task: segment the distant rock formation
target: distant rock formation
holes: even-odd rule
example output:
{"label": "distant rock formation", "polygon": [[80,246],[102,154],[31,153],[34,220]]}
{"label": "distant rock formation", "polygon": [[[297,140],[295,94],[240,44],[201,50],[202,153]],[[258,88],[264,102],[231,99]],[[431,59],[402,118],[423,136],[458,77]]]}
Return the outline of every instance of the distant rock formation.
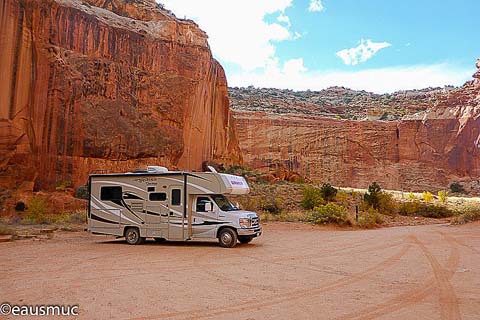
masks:
{"label": "distant rock formation", "polygon": [[236,131],[230,112],[225,73],[219,63],[213,59],[207,41],[207,35],[192,21],[179,19],[152,0],[3,0],[0,6],[0,131],[0,185],[28,190],[37,189],[51,190],[64,181],[77,185],[85,183],[88,174],[95,171],[121,172],[150,164],[162,165],[173,168],[200,170],[204,161],[213,161],[226,164],[240,164],[241,160]]}
{"label": "distant rock formation", "polygon": [[[435,95],[435,99],[429,103],[420,98],[419,105],[430,105],[421,112],[392,121],[360,121],[335,119],[335,114],[328,116],[318,116],[303,112],[298,108],[291,112],[279,113],[272,112],[270,108],[260,111],[256,108],[251,112],[248,107],[237,108],[234,113],[238,126],[240,146],[246,165],[264,172],[275,172],[282,168],[297,172],[313,181],[330,183],[339,186],[366,188],[373,181],[379,182],[382,187],[390,189],[423,191],[428,190],[432,191],[448,188],[451,183],[459,181],[466,187],[467,191],[480,192],[480,89],[478,85],[480,69],[474,75],[475,81],[467,82],[463,87],[446,91]],[[252,97],[250,101],[255,100],[260,109],[262,105],[262,98]],[[348,112],[348,105],[341,112]],[[312,94],[310,100],[316,99]],[[416,109],[414,104],[411,109]]]}

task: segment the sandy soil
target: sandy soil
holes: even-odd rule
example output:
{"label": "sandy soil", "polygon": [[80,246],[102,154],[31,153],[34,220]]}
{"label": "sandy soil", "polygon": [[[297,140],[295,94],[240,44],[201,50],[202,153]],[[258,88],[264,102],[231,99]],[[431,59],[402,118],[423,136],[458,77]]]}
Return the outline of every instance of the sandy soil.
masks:
{"label": "sandy soil", "polygon": [[132,246],[110,237],[90,235],[84,232],[58,232],[53,239],[37,240],[20,240],[0,244],[0,300],[16,304],[79,304],[81,319],[359,319],[480,319],[480,223],[461,226],[439,225],[388,228],[362,231],[329,230],[295,223],[270,223],[264,225],[265,235],[249,244],[230,249],[220,248],[216,242],[160,243],[149,242],[141,246]]}

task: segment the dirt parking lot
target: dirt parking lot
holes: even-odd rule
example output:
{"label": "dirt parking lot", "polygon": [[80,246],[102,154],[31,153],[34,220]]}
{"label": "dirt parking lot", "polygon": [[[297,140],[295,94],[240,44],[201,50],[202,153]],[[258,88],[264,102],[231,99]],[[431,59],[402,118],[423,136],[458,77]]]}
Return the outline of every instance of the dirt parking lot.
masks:
{"label": "dirt parking lot", "polygon": [[220,248],[216,242],[198,242],[157,244],[152,241],[140,246],[129,246],[125,242],[110,237],[90,235],[84,232],[59,232],[50,240],[20,240],[0,244],[0,300],[14,304],[79,304],[80,319],[372,319],[480,319],[480,223],[462,226],[437,225],[389,228],[363,231],[328,230],[302,224],[288,223],[269,223],[264,226],[264,235],[250,244],[230,249]]}

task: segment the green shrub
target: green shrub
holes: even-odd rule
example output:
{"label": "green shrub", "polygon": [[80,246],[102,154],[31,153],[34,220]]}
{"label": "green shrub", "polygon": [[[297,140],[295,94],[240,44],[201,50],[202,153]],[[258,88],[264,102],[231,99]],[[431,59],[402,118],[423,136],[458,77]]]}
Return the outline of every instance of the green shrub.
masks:
{"label": "green shrub", "polygon": [[261,202],[260,207],[261,210],[269,212],[270,214],[277,215],[281,213],[283,209],[282,207],[283,201],[279,198],[269,198]]}
{"label": "green shrub", "polygon": [[18,212],[22,212],[26,210],[26,206],[24,202],[20,201],[18,202],[17,202],[14,209]]}
{"label": "green shrub", "polygon": [[78,223],[82,223],[85,222],[85,213],[81,211],[76,211],[74,212],[62,212],[59,214],[53,215],[51,216],[47,219],[47,223],[58,224]]}
{"label": "green shrub", "polygon": [[44,198],[39,197],[35,196],[28,201],[26,214],[23,218],[23,222],[29,224],[38,224],[47,223],[48,221],[45,215],[46,215],[48,208],[47,204]]}
{"label": "green shrub", "polygon": [[72,185],[73,184],[69,181],[63,181],[56,187],[56,191],[65,191],[66,189],[71,187]]}
{"label": "green shrub", "polygon": [[453,216],[454,212],[444,206],[440,205],[435,205],[431,204],[423,203],[417,200],[418,201],[405,202],[400,205],[399,212],[401,215],[410,216],[419,216],[433,218],[444,218]]}
{"label": "green shrub", "polygon": [[354,199],[356,199],[347,193],[348,192],[338,191],[335,197],[335,202],[347,207],[349,205],[349,201]]}
{"label": "green shrub", "polygon": [[83,199],[89,199],[89,197],[88,186],[84,185],[86,186],[79,186],[75,191],[74,197],[76,198]]}
{"label": "green shrub", "polygon": [[361,212],[358,219],[358,226],[362,227],[363,228],[372,228],[382,224],[383,223],[383,219],[379,212],[372,207],[369,207],[367,211],[365,212]]}
{"label": "green shrub", "polygon": [[309,215],[308,221],[317,224],[323,224],[332,223],[340,225],[351,225],[348,214],[347,210],[343,207],[333,203],[328,203],[325,205],[321,205],[314,208],[313,212]]}
{"label": "green shrub", "polygon": [[394,198],[392,194],[382,192],[378,194],[377,193],[378,203],[378,212],[382,214],[393,216],[397,214],[398,212],[399,203]]}
{"label": "green shrub", "polygon": [[371,206],[376,209],[380,208],[379,207],[379,200],[381,192],[381,187],[375,182],[374,182],[368,187],[368,191],[364,196],[364,200]]}
{"label": "green shrub", "polygon": [[455,209],[456,216],[452,222],[454,224],[464,224],[466,223],[480,220],[480,205],[478,204],[469,204],[461,206]]}
{"label": "green shrub", "polygon": [[303,198],[301,202],[301,206],[305,209],[310,210],[316,207],[325,203],[325,202],[321,194],[321,190],[318,188],[307,186],[303,191]]}
{"label": "green shrub", "polygon": [[464,188],[460,183],[456,182],[455,182],[450,185],[450,191],[453,193],[458,193],[465,194],[466,192]]}
{"label": "green shrub", "polygon": [[336,195],[338,190],[332,186],[328,183],[324,183],[320,189],[320,194],[323,199],[328,202],[329,201],[333,201]]}
{"label": "green shrub", "polygon": [[11,235],[15,234],[15,231],[12,229],[6,226],[0,225],[0,235]]}

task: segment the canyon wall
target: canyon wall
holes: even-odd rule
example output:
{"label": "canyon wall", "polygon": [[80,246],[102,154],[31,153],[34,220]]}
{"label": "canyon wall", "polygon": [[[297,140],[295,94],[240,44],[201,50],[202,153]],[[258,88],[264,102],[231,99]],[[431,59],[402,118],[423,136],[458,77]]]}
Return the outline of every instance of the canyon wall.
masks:
{"label": "canyon wall", "polygon": [[264,112],[239,110],[233,111],[238,125],[240,145],[246,165],[263,172],[274,172],[280,169],[294,171],[316,182],[327,182],[339,186],[365,188],[373,181],[377,181],[382,187],[390,189],[420,191],[445,189],[453,182],[462,182],[466,187],[467,191],[480,192],[480,86],[478,82],[480,78],[480,71],[473,76],[477,79],[446,94],[431,108],[414,116],[410,116],[398,121],[366,121],[340,120],[330,117],[296,114],[276,114]]}
{"label": "canyon wall", "polygon": [[153,164],[166,166],[172,169],[201,170],[202,162],[207,160],[230,164],[238,164],[242,161],[234,124],[230,112],[225,73],[219,63],[213,59],[207,41],[207,35],[192,21],[179,19],[152,0],[3,0],[0,9],[0,129],[0,186],[24,190],[41,189],[50,190],[67,181],[77,185],[84,184],[89,173],[98,171],[121,172]]}

